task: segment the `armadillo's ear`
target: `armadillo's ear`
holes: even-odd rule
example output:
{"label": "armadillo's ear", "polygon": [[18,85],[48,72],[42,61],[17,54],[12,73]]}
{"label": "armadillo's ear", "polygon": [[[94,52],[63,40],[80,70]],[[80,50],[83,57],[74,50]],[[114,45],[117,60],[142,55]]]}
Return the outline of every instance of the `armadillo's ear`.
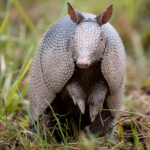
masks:
{"label": "armadillo's ear", "polygon": [[68,13],[70,16],[71,20],[75,22],[77,24],[78,24],[84,19],[85,19],[83,15],[72,7],[70,3],[68,1],[67,5],[68,3]]}
{"label": "armadillo's ear", "polygon": [[113,10],[113,5],[110,5],[107,9],[95,17],[95,18],[97,21],[101,26],[106,23],[108,22],[111,17]]}

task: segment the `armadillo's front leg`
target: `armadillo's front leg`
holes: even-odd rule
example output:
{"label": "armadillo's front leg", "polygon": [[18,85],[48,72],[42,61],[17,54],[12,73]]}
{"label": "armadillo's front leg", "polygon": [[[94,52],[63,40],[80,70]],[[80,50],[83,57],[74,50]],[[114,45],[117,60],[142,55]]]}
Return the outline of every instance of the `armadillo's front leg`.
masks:
{"label": "armadillo's front leg", "polygon": [[75,105],[77,104],[79,107],[82,113],[83,114],[84,114],[85,108],[85,95],[83,90],[79,84],[76,80],[72,80],[68,82],[66,86],[66,88],[72,98]]}
{"label": "armadillo's front leg", "polygon": [[90,112],[90,116],[92,123],[95,119],[95,118],[97,115],[99,111],[99,108],[100,110],[103,106],[104,101],[107,93],[108,91],[108,87],[106,82],[105,81],[101,81],[95,85],[94,86],[92,91],[89,97],[89,100],[88,100],[90,104],[89,105]]}

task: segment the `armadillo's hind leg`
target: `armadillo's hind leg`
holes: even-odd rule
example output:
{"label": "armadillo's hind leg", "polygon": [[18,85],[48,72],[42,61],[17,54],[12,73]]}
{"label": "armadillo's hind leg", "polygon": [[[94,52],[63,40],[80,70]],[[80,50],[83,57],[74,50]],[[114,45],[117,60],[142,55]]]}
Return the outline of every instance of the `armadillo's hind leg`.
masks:
{"label": "armadillo's hind leg", "polygon": [[84,114],[85,108],[85,95],[83,90],[79,84],[76,80],[72,80],[68,82],[66,86],[66,88],[69,93],[69,94],[72,98],[75,105],[77,104],[78,105],[80,110],[81,110],[82,114]]}
{"label": "armadillo's hind leg", "polygon": [[39,119],[35,122],[36,128],[35,130],[35,128],[33,124],[31,125],[30,125],[29,129],[32,129],[33,132],[37,132],[36,130],[39,130],[42,137],[46,136],[43,134],[45,134],[44,129],[49,135],[50,136],[54,139],[55,138],[59,143],[62,140],[60,136],[60,131],[55,129],[59,128],[58,127],[57,122],[55,118],[51,109],[52,108],[55,114],[61,114],[61,110],[59,105],[60,103],[60,98],[58,97],[57,96],[51,105],[51,108],[49,107],[46,109],[44,113],[40,116],[39,115]]}
{"label": "armadillo's hind leg", "polygon": [[[98,134],[99,137],[105,136],[107,134],[111,135],[110,134],[112,133],[114,124],[114,119],[111,114],[110,111],[102,111],[101,114],[101,116],[99,115],[96,116],[95,120],[91,123],[90,128],[91,132],[94,134]],[[107,103],[105,100],[104,105],[104,109],[108,109],[106,102]]]}
{"label": "armadillo's hind leg", "polygon": [[45,131],[49,131],[51,133],[52,130],[56,123],[55,121],[54,123],[54,119],[52,111],[48,108],[47,108],[41,117],[40,115],[39,118],[33,123],[35,124],[31,123],[33,124],[30,123],[29,128],[31,131],[35,133],[40,132],[40,133],[43,138],[44,133],[44,129]]}
{"label": "armadillo's hind leg", "polygon": [[103,108],[103,104],[107,93],[108,91],[108,87],[106,82],[105,81],[101,81],[95,85],[94,86],[91,93],[89,97],[89,100],[88,100],[90,104],[89,105],[90,113],[90,117],[92,122],[94,121],[96,116],[97,116],[99,111],[101,110],[98,110]]}

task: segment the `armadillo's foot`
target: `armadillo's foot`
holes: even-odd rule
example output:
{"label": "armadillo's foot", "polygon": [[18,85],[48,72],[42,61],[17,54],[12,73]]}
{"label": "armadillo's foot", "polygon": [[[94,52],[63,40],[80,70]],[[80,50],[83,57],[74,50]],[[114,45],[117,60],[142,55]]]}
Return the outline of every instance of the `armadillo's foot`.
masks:
{"label": "armadillo's foot", "polygon": [[90,96],[89,95],[89,100],[87,101],[91,104],[89,104],[90,114],[91,121],[92,123],[95,119],[95,118],[98,114],[99,111],[100,113],[100,110],[98,110],[103,108],[103,104],[105,99],[106,93],[107,95],[108,88],[107,84],[104,82],[102,81],[100,82],[93,87],[93,90]]}
{"label": "armadillo's foot", "polygon": [[74,81],[69,81],[66,86],[66,88],[69,93],[69,94],[72,98],[75,105],[77,104],[79,106],[79,110],[80,109],[82,114],[84,114],[85,110],[85,98],[84,100],[85,96],[85,95],[82,89],[79,84],[76,80],[72,80]]}
{"label": "armadillo's foot", "polygon": [[[114,126],[115,118],[113,118],[110,112],[111,111],[101,111],[101,117],[99,114],[96,116],[94,121],[92,123],[91,121],[90,127],[90,131],[94,134],[99,136],[97,137],[101,137],[107,135],[105,134],[111,135],[113,133],[114,138],[116,135],[116,130],[114,130]],[[108,109],[107,102],[108,101],[104,101],[103,107],[104,109]]]}
{"label": "armadillo's foot", "polygon": [[103,108],[103,105],[105,97],[98,98],[97,96],[97,99],[95,95],[91,100],[90,98],[90,107],[89,105],[90,109],[90,114],[91,122],[93,122],[94,121],[96,116],[97,116],[100,111],[101,113],[100,109]]}

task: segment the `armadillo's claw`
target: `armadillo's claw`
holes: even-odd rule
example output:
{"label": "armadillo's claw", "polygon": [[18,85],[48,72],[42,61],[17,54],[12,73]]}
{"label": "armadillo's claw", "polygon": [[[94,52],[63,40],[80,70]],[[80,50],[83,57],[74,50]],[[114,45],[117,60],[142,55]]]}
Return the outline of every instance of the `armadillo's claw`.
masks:
{"label": "armadillo's claw", "polygon": [[73,95],[72,97],[73,101],[76,106],[76,103],[79,107],[79,109],[80,109],[82,114],[84,114],[85,110],[85,103],[84,99],[76,99]]}
{"label": "armadillo's claw", "polygon": [[76,80],[72,80],[74,81],[69,81],[71,82],[67,83],[66,88],[67,89],[69,93],[72,98],[75,105],[77,104],[78,105],[80,110],[81,110],[82,114],[84,114],[85,108],[85,93],[84,92],[77,81]]}
{"label": "armadillo's claw", "polygon": [[84,114],[85,110],[85,103],[84,99],[82,99],[84,100],[80,99],[76,101],[78,106],[79,106],[79,110],[80,109],[82,114]]}
{"label": "armadillo's claw", "polygon": [[84,99],[76,99],[75,96],[72,96],[73,101],[76,106],[76,103],[79,107],[79,109],[80,109],[82,114],[84,114],[85,110],[85,103]]}
{"label": "armadillo's claw", "polygon": [[76,106],[76,100],[75,96],[72,96],[73,101]]}
{"label": "armadillo's claw", "polygon": [[91,122],[93,122],[98,114],[99,110],[97,107],[95,107],[91,106],[90,109],[90,114]]}

